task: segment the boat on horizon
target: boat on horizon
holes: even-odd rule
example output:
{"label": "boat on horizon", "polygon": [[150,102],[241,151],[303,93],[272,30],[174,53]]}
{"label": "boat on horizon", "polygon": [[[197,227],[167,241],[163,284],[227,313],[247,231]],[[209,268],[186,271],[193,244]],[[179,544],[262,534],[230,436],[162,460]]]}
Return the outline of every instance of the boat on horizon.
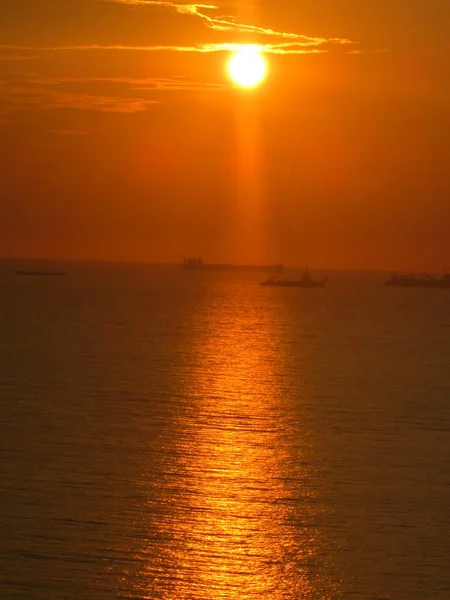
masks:
{"label": "boat on horizon", "polygon": [[32,271],[20,270],[15,273],[19,276],[66,276],[67,274],[66,272],[52,271]]}
{"label": "boat on horizon", "polygon": [[191,271],[227,271],[250,272],[264,272],[281,273],[283,270],[283,264],[238,264],[216,263],[204,263],[202,257],[195,257],[193,258],[184,258],[183,263],[179,265],[181,269]]}
{"label": "boat on horizon", "polygon": [[421,287],[437,289],[450,289],[450,273],[445,272],[439,279],[427,274],[413,275],[415,274],[393,274],[386,283],[387,286],[404,287]]}
{"label": "boat on horizon", "polygon": [[284,279],[276,279],[273,275],[266,280],[260,283],[262,286],[273,287],[290,287],[313,288],[324,288],[326,284],[327,279],[316,280],[312,279],[308,270],[306,269],[304,273],[302,278],[298,280]]}

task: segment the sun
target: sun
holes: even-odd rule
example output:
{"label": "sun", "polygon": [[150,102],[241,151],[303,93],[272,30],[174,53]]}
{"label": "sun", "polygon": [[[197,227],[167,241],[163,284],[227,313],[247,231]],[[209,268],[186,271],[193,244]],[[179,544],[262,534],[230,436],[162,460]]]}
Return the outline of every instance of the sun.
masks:
{"label": "sun", "polygon": [[233,82],[240,86],[249,88],[259,85],[266,75],[267,69],[266,63],[262,56],[258,46],[250,45],[248,46],[243,46],[234,52],[228,64],[228,72]]}

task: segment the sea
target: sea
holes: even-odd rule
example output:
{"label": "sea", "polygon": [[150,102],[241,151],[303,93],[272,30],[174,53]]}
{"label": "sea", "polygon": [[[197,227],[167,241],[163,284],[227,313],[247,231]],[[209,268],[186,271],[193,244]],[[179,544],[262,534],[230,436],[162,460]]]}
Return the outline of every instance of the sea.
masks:
{"label": "sea", "polygon": [[[0,261],[0,597],[9,600],[219,600],[450,599],[450,290],[392,288],[384,285],[389,273],[312,272],[312,276],[330,278],[325,289],[273,288],[260,286],[262,274],[185,272],[175,266],[93,263],[49,263]],[[17,276],[17,269],[66,271],[65,277]]]}

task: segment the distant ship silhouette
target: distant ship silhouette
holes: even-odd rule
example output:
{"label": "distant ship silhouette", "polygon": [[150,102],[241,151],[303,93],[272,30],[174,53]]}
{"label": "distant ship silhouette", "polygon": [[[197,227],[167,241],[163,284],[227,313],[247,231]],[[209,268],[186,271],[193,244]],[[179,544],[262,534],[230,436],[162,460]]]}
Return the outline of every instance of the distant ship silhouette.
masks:
{"label": "distant ship silhouette", "polygon": [[191,271],[231,271],[254,272],[264,272],[281,273],[283,270],[283,264],[263,264],[259,265],[245,264],[208,263],[204,263],[202,257],[187,258],[183,258],[183,263],[179,265],[181,269]]}
{"label": "distant ship silhouette", "polygon": [[298,280],[278,279],[272,276],[265,281],[261,282],[261,286],[276,287],[290,287],[313,288],[324,288],[326,283],[326,279],[318,280],[313,280],[311,277],[308,269],[305,269],[304,273],[302,278]]}
{"label": "distant ship silhouette", "polygon": [[397,274],[392,275],[390,279],[386,283],[387,286],[405,287],[421,287],[439,289],[446,288],[450,288],[450,273],[446,273],[440,278],[435,278],[429,275]]}
{"label": "distant ship silhouette", "polygon": [[66,272],[48,271],[32,271],[20,270],[15,273],[20,276],[66,276],[67,274]]}

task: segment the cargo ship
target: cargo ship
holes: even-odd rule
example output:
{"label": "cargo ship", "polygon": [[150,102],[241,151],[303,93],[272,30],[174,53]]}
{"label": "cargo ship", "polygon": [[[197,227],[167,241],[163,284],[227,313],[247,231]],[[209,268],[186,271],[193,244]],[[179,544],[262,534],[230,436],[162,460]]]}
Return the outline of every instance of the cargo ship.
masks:
{"label": "cargo ship", "polygon": [[262,272],[281,273],[283,270],[283,264],[263,264],[259,265],[245,264],[207,263],[204,263],[202,257],[195,257],[193,258],[184,258],[183,263],[179,265],[181,269],[191,271],[227,271],[250,272]]}
{"label": "cargo ship", "polygon": [[66,276],[67,274],[66,272],[48,271],[30,271],[20,270],[15,273],[19,276]]}
{"label": "cargo ship", "polygon": [[296,280],[292,279],[276,279],[273,275],[266,280],[260,283],[262,286],[275,287],[289,287],[312,288],[324,288],[326,284],[326,279],[316,280],[312,279],[310,275],[308,270],[305,271],[301,279]]}
{"label": "cargo ship", "polygon": [[430,275],[397,274],[392,275],[390,279],[386,283],[387,286],[405,287],[421,287],[437,289],[450,288],[450,273],[444,273],[443,277],[437,278],[433,277]]}

